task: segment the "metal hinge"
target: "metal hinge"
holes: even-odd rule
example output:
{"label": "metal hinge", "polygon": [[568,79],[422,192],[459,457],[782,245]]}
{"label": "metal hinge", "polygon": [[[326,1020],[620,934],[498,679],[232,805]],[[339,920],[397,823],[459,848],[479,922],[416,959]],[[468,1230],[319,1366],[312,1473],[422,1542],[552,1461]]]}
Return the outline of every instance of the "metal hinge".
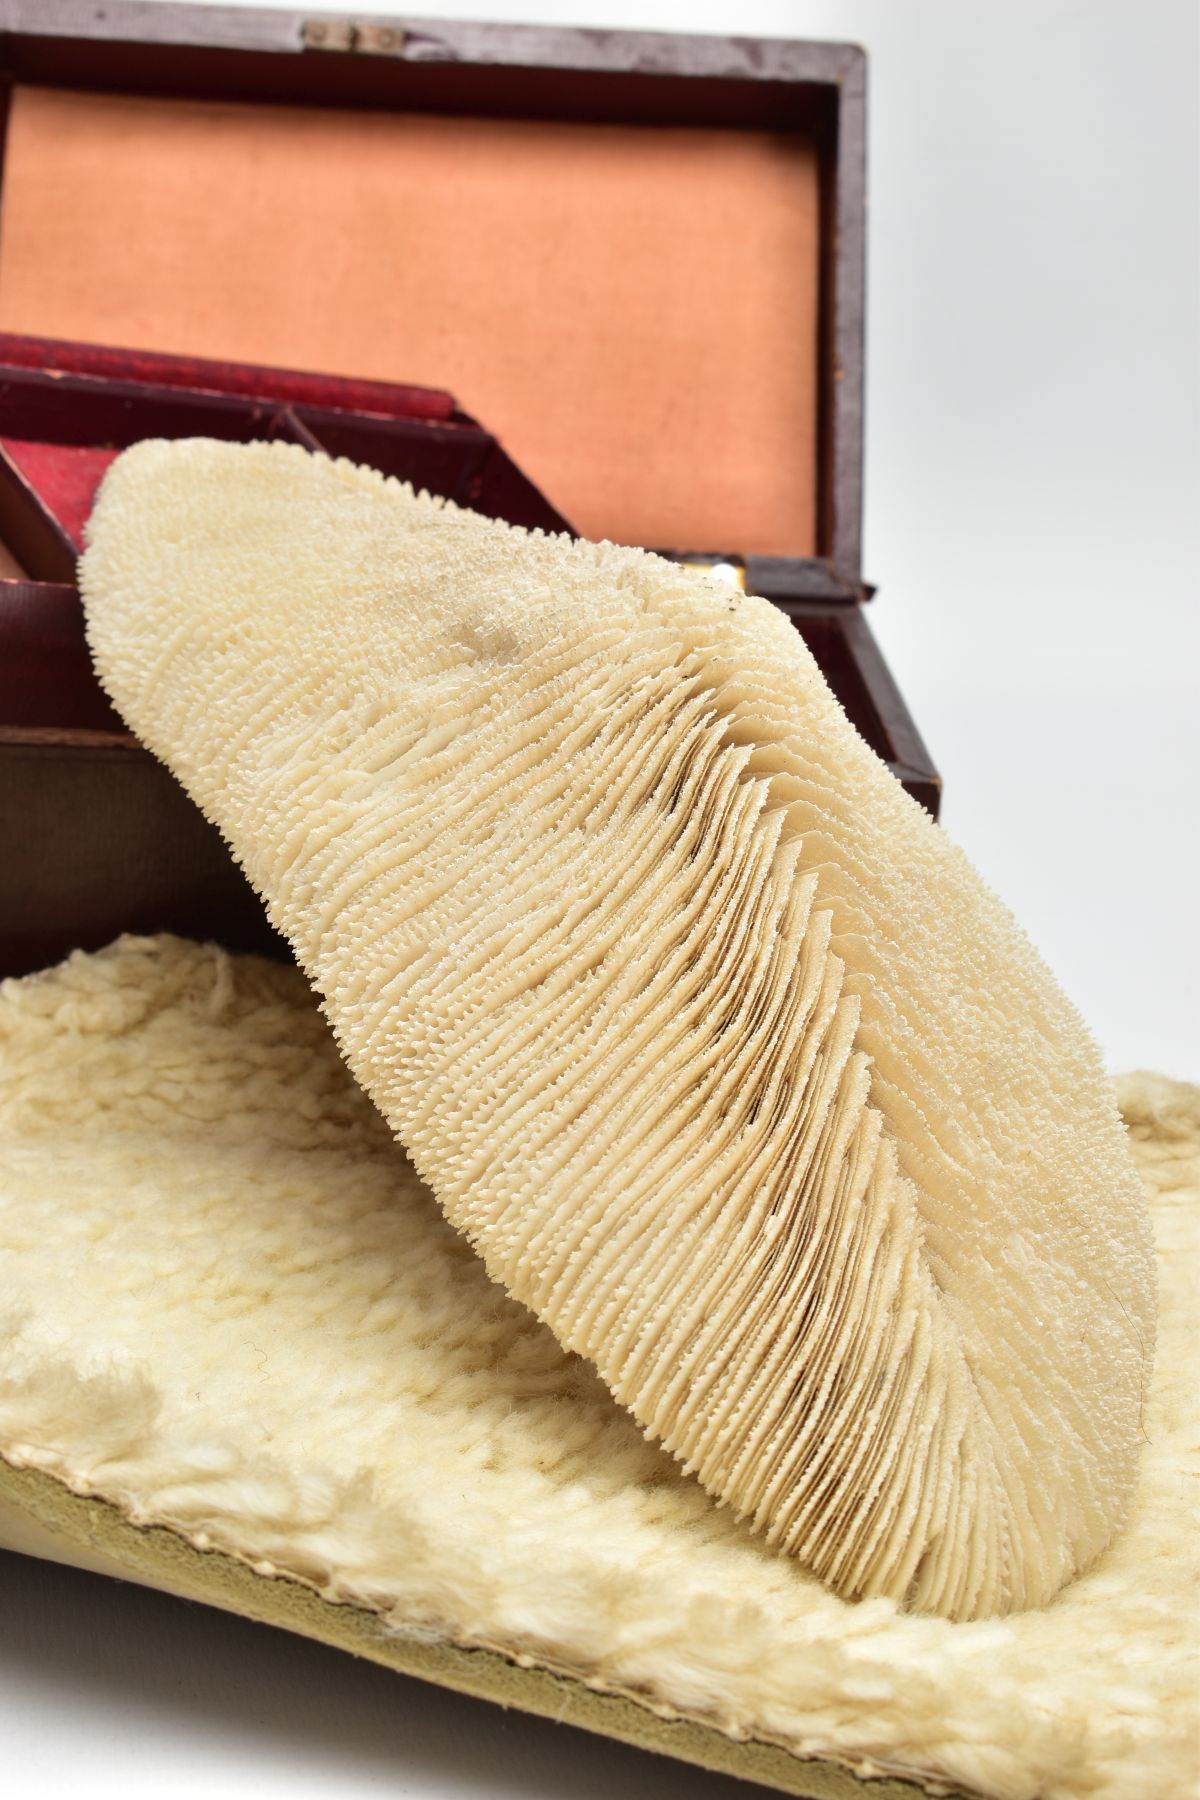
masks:
{"label": "metal hinge", "polygon": [[302,27],[302,41],[305,49],[314,51],[403,57],[408,35],[402,28],[376,22],[360,22],[344,16],[304,19]]}

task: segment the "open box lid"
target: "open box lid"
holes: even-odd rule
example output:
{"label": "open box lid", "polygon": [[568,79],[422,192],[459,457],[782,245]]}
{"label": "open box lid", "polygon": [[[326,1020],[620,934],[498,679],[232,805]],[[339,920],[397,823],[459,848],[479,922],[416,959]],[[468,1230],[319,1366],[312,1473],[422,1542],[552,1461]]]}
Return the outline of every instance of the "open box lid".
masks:
{"label": "open box lid", "polygon": [[463,394],[578,531],[674,552],[744,558],[747,585],[784,602],[854,603],[865,596],[860,561],[864,180],[863,53],[842,45],[601,32],[166,5],[81,8],[67,0],[8,0],[0,12],[0,67],[9,86],[0,223],[0,329],[416,383]]}

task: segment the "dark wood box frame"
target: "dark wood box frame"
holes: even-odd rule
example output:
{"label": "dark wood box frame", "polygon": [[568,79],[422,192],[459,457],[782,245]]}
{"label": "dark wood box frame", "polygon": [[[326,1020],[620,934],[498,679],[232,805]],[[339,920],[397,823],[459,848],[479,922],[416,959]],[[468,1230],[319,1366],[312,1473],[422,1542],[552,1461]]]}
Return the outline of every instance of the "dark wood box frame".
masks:
{"label": "dark wood box frame", "polygon": [[[861,574],[865,235],[865,55],[849,45],[466,23],[103,0],[0,0],[0,160],[7,94],[14,81],[91,90],[470,114],[804,130],[817,145],[820,170],[821,244],[819,331],[817,555],[806,558],[738,556],[738,546],[677,546],[745,562],[746,585],[782,606],[806,638],[854,722],[912,795],[937,815],[941,781],[867,624],[862,606],[872,595]],[[30,743],[11,744],[23,758],[53,752],[51,742]]]}

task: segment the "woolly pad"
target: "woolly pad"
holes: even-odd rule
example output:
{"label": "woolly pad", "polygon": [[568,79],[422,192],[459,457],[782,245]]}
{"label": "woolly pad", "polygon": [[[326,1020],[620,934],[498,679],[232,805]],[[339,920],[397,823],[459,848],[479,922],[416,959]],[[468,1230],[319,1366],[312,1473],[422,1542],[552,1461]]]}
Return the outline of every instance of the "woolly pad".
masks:
{"label": "woolly pad", "polygon": [[807,1796],[900,1796],[917,1784],[994,1797],[1178,1797],[1195,1774],[1195,1575],[1187,1478],[1196,1461],[1194,1304],[1200,1164],[1200,1091],[1153,1076],[1127,1077],[1120,1094],[1135,1156],[1153,1203],[1162,1285],[1160,1350],[1133,1522],[1092,1569],[1043,1610],[971,1625],[903,1615],[887,1600],[848,1604],[741,1528],[638,1431],[591,1372],[495,1285],[445,1221],[345,1069],[298,972],[164,938],[130,940],[0,988],[0,1287],[7,1316],[0,1362],[0,1543],[132,1578],[341,1645],[393,1667]]}

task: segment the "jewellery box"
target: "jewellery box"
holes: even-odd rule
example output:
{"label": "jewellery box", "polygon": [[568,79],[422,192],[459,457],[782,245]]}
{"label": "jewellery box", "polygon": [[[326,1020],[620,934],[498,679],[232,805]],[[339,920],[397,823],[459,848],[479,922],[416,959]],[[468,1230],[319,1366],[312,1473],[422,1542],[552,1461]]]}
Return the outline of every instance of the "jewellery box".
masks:
{"label": "jewellery box", "polygon": [[[914,795],[936,812],[939,779],[867,625],[861,563],[864,223],[864,56],[848,46],[453,24],[213,8],[7,0],[0,43],[4,120],[0,226],[0,577],[0,809],[20,863],[0,902],[0,961],[9,974],[106,941],[121,928],[207,931],[240,948],[263,942],[261,913],[201,817],[120,728],[87,671],[71,568],[92,490],[115,450],[144,435],[279,435],[365,460],[512,521],[627,541],[726,569],[791,614],[856,726]],[[262,375],[246,364],[332,372],[341,382]]]}

